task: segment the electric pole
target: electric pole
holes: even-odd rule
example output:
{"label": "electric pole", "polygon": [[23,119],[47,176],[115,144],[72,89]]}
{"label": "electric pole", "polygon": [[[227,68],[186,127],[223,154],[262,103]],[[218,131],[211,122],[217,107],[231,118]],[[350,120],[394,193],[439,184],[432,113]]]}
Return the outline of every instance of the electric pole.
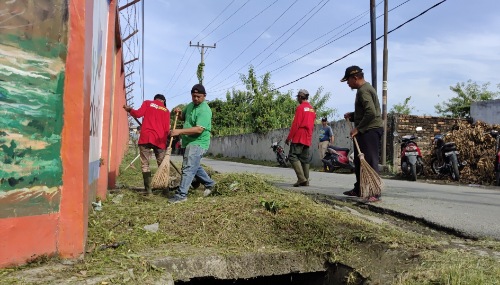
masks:
{"label": "electric pole", "polygon": [[384,38],[383,61],[383,75],[382,106],[383,126],[384,130],[382,138],[382,165],[386,165],[387,131],[387,91],[388,87],[387,84],[388,62],[388,49],[387,47],[388,43],[387,39],[388,21],[388,0],[384,0]]}
{"label": "electric pole", "polygon": [[375,0],[370,0],[370,12],[371,34],[371,65],[372,81],[371,83],[374,89],[377,91],[377,58],[376,37],[376,11]]}
{"label": "electric pole", "polygon": [[206,46],[203,44],[200,45],[198,41],[198,43],[194,45],[190,43],[190,47],[198,47],[202,49],[200,50],[201,56],[201,61],[199,65],[198,66],[197,74],[199,81],[200,84],[203,84],[203,79],[204,65],[204,58],[205,48],[216,48],[216,46],[215,42],[213,46]]}

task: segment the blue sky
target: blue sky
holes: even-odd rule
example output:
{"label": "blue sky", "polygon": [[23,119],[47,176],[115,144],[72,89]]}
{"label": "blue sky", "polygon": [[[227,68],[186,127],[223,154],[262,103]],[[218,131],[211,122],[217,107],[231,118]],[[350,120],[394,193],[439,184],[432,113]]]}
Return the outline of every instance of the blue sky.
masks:
{"label": "blue sky", "polygon": [[[199,48],[189,47],[189,42],[217,46],[206,50],[204,84],[208,94],[206,99],[225,98],[226,89],[243,89],[238,74],[247,74],[249,64],[255,66],[258,77],[271,70],[271,80],[277,88],[339,59],[369,42],[370,38],[370,24],[358,28],[369,21],[369,0],[357,1],[315,0],[184,0],[180,1],[156,0],[145,2],[144,75],[144,91],[146,100],[158,93],[165,94],[168,108],[190,101],[190,87],[197,82],[196,69],[201,57]],[[499,2],[495,0],[472,1],[468,0],[449,0],[390,34],[388,38],[388,109],[410,96],[415,115],[436,115],[434,106],[456,95],[448,87],[470,79],[480,84],[491,82],[490,90],[498,91],[500,64],[500,18],[498,14]],[[338,115],[353,110],[354,92],[346,84],[339,82],[347,66],[358,65],[364,69],[367,81],[371,82],[371,50],[368,46],[308,77],[279,89],[283,92],[290,90],[294,93],[303,88],[313,93],[320,87],[332,94],[327,106],[337,109]],[[438,0],[389,0],[389,9],[402,5],[389,13],[389,31],[441,1]],[[382,80],[383,38],[377,42],[377,82],[379,98],[382,94]],[[134,106],[140,106],[142,96],[139,87],[134,90]],[[377,35],[383,35],[383,15],[377,19]],[[383,1],[377,0],[377,17],[383,13]],[[319,49],[326,42],[333,42]]]}

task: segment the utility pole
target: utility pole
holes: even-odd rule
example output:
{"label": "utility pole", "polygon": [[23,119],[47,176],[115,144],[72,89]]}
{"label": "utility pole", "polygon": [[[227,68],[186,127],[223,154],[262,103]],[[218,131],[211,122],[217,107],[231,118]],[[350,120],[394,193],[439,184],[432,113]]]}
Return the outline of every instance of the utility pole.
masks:
{"label": "utility pole", "polygon": [[372,80],[371,84],[377,92],[377,58],[376,37],[376,11],[375,0],[370,0],[370,12],[371,34],[371,66]]}
{"label": "utility pole", "polygon": [[382,106],[383,126],[384,130],[382,138],[382,165],[386,165],[386,159],[387,137],[387,91],[388,87],[387,84],[388,62],[388,47],[387,49],[388,43],[387,37],[388,23],[388,0],[384,0],[384,38],[383,61],[383,75]]}
{"label": "utility pole", "polygon": [[195,45],[191,44],[191,40],[190,42],[190,47],[198,47],[202,49],[200,50],[201,56],[201,61],[198,67],[197,73],[200,85],[201,84],[203,84],[203,79],[204,65],[204,58],[205,48],[216,48],[216,46],[215,42],[213,46],[206,46],[203,44],[200,45],[199,42]]}

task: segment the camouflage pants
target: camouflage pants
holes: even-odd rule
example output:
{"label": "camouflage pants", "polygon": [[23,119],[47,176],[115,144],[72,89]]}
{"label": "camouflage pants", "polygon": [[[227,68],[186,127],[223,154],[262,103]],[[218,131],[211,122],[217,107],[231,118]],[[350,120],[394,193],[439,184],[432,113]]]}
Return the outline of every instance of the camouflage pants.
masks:
{"label": "camouflage pants", "polygon": [[157,146],[150,144],[140,144],[139,147],[141,163],[141,166],[142,172],[151,172],[149,164],[149,161],[151,157],[152,152],[154,152],[157,162],[158,166],[160,166],[164,158],[166,153],[165,149],[158,148]]}

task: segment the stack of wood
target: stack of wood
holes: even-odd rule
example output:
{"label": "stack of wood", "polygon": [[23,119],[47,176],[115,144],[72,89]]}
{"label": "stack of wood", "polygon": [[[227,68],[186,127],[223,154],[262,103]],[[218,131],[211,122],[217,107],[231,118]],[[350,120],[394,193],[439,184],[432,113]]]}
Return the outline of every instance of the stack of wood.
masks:
{"label": "stack of wood", "polygon": [[466,166],[460,173],[460,183],[473,184],[492,185],[495,179],[494,164],[496,157],[495,148],[496,150],[496,140],[488,133],[493,129],[500,131],[500,125],[490,125],[480,121],[472,124],[463,121],[459,121],[452,131],[446,134],[445,138],[445,142],[455,142],[460,153],[459,156],[460,160],[468,162]]}

